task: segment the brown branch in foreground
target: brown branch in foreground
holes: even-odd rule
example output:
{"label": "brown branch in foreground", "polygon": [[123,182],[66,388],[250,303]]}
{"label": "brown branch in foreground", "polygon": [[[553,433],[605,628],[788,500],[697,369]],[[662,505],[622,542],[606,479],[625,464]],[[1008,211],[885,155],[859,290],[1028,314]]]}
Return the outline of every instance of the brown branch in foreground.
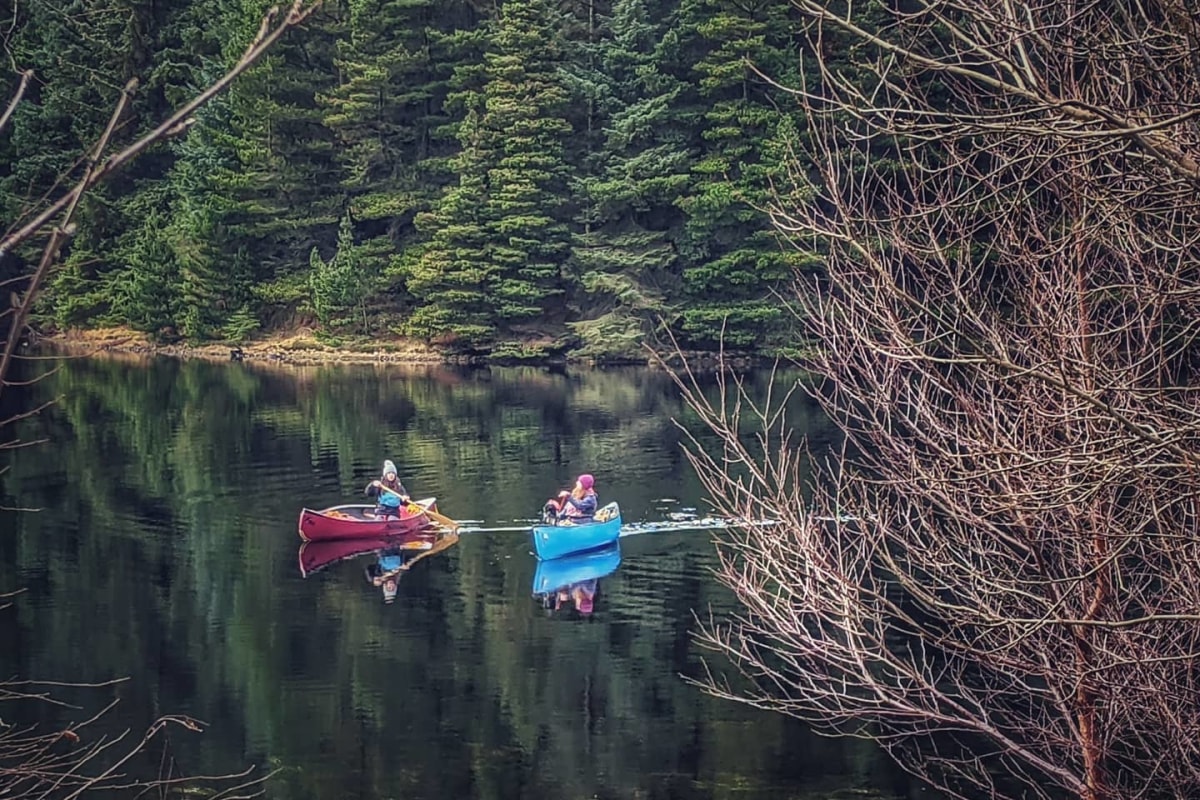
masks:
{"label": "brown branch in foreground", "polygon": [[[203,725],[190,717],[169,714],[154,721],[140,737],[131,738],[128,730],[114,736],[95,731],[98,722],[114,709],[118,701],[113,700],[80,721],[59,725],[47,730],[11,723],[0,713],[0,784],[5,798],[39,798],[66,800],[91,792],[162,792],[171,788],[195,791],[202,787],[214,797],[258,797],[272,773],[252,778],[253,768],[230,774],[185,776],[174,774],[174,763],[165,747],[157,769],[143,760],[150,745],[173,729],[201,732]],[[58,682],[0,681],[0,709],[6,701],[38,702],[65,708],[78,708],[58,700],[54,693],[65,690],[101,689],[123,683],[123,679],[90,684]]]}
{"label": "brown branch in foreground", "polygon": [[258,32],[238,62],[223,76],[155,128],[118,152],[101,160],[120,114],[134,85],[127,85],[106,130],[93,149],[92,156],[83,176],[72,189],[37,213],[30,222],[0,240],[0,259],[53,222],[54,226],[38,267],[30,278],[16,310],[0,361],[0,395],[2,395],[13,354],[40,289],[57,259],[59,249],[72,232],[71,221],[74,210],[86,192],[131,161],[151,146],[186,130],[193,113],[230,85],[236,78],[247,70],[287,31],[303,23],[319,5],[319,0],[294,0],[283,19],[277,22],[278,9],[272,9],[264,18]]}
{"label": "brown branch in foreground", "polygon": [[32,70],[25,70],[21,75],[21,79],[15,92],[4,112],[0,116],[0,132],[5,127],[17,107],[23,98],[28,86],[32,79],[34,74]]}
{"label": "brown branch in foreground", "polygon": [[[165,744],[156,774],[141,764],[150,746],[173,728],[199,732],[203,726],[191,717],[170,715],[159,718],[139,737],[130,736],[129,730],[112,737],[96,731],[98,721],[114,708],[114,699],[90,717],[48,730],[16,723],[0,713],[0,794],[5,798],[67,800],[95,790],[139,797],[149,792],[164,796],[169,791],[206,791],[215,799],[228,800],[258,796],[270,774],[252,778],[253,769],[226,775],[179,776]],[[7,324],[7,337],[0,359],[0,390],[41,380],[46,373],[24,382],[8,381],[8,375],[29,314],[42,286],[56,265],[61,248],[73,233],[73,214],[87,192],[156,143],[185,131],[192,114],[254,64],[286,31],[301,24],[316,8],[320,0],[294,0],[285,16],[278,22],[278,8],[269,12],[243,57],[222,77],[153,130],[106,158],[111,139],[137,82],[131,81],[123,90],[107,126],[89,153],[83,173],[70,190],[41,209],[32,209],[32,221],[0,239],[0,258],[34,236],[47,235],[38,266],[25,280],[24,291],[15,306],[0,313],[0,322]],[[117,681],[96,684],[38,682],[0,679],[0,703],[18,701],[23,714],[31,701],[69,709],[55,691],[105,688]],[[22,99],[33,73],[25,72],[16,93],[0,118],[2,129]],[[9,427],[43,409],[19,411],[0,422],[0,428]],[[32,443],[14,439],[0,444],[0,451],[27,446]],[[16,593],[0,594],[0,610],[9,608]]]}

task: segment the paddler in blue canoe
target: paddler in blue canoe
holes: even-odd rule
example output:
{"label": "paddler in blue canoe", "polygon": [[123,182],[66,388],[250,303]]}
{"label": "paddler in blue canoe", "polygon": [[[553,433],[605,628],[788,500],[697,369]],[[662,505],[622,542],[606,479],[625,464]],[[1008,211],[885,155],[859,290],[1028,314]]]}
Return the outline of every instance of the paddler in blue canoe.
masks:
{"label": "paddler in blue canoe", "polygon": [[364,489],[364,493],[375,499],[376,505],[374,511],[375,517],[400,517],[400,509],[411,501],[409,493],[399,480],[395,464],[390,460],[384,460],[381,478],[373,481]]}
{"label": "paddler in blue canoe", "polygon": [[598,507],[598,500],[594,487],[594,477],[590,474],[580,474],[572,490],[564,490],[560,492],[556,499],[548,501],[545,508],[547,518],[552,515],[555,520],[569,519],[573,522],[588,522],[592,521]]}

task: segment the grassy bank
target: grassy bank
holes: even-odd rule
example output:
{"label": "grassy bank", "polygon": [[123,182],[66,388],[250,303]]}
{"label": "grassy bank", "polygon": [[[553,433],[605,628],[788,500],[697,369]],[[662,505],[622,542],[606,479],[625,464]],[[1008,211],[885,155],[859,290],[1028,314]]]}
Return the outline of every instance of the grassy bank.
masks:
{"label": "grassy bank", "polygon": [[[352,341],[342,340],[334,344],[317,336],[310,329],[301,329],[267,335],[237,344],[223,343],[160,343],[143,333],[120,327],[98,329],[72,330],[41,337],[37,342],[73,355],[125,354],[225,361],[233,360],[302,366],[329,364],[501,365],[509,362],[485,356],[451,353],[416,340],[391,337]],[[719,355],[712,352],[686,352],[668,356],[668,362],[679,363],[681,355],[696,369],[707,370],[717,367]],[[747,353],[725,353],[725,363],[737,369],[753,367],[769,360],[760,355]],[[559,358],[521,361],[526,364],[562,364],[595,365],[594,360],[567,355]],[[655,361],[648,352],[644,359],[625,359],[619,364],[654,365]]]}

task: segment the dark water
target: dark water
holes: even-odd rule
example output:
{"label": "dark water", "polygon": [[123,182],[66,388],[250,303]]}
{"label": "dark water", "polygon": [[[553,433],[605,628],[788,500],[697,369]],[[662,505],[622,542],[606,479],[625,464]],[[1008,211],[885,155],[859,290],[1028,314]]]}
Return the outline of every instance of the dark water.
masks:
{"label": "dark water", "polygon": [[[545,498],[583,471],[594,472],[602,501],[618,499],[627,522],[657,521],[706,506],[672,420],[695,425],[666,376],[645,370],[551,373],[535,369],[398,372],[364,368],[261,371],[251,365],[162,362],[74,361],[41,385],[28,401],[58,397],[56,406],[20,429],[22,438],[50,441],[19,453],[0,482],[6,503],[44,508],[36,513],[0,512],[0,592],[27,589],[0,617],[0,675],[79,681],[131,678],[116,687],[69,693],[85,710],[54,710],[60,718],[75,719],[116,696],[122,702],[100,722],[100,730],[141,729],[161,713],[186,713],[209,724],[204,734],[173,734],[171,749],[185,773],[276,768],[267,795],[282,798],[768,798],[896,796],[914,792],[870,743],[819,738],[794,721],[709,697],[681,677],[702,675],[702,658],[725,664],[693,643],[694,613],[725,616],[734,610],[730,594],[712,576],[714,531],[661,531],[623,538],[620,568],[600,581],[592,614],[546,609],[531,593],[536,562],[522,533],[466,533],[454,547],[413,565],[391,605],[363,578],[368,557],[345,561],[302,579],[298,566],[298,509],[353,501],[386,456],[395,460],[414,495],[437,497],[443,512],[478,526],[513,526],[533,518]],[[799,404],[792,417],[797,429],[826,436],[816,411]]]}

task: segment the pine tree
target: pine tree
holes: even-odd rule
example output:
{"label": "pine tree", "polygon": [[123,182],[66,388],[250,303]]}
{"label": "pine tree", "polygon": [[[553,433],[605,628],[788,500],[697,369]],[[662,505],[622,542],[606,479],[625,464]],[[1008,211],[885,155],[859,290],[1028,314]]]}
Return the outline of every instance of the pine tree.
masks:
{"label": "pine tree", "polygon": [[678,257],[674,243],[681,234],[683,217],[676,204],[690,183],[689,170],[694,150],[691,127],[680,102],[687,96],[686,84],[663,70],[675,38],[666,22],[651,19],[645,0],[618,0],[613,10],[612,39],[603,52],[604,71],[612,79],[616,110],[607,124],[603,152],[604,174],[585,180],[583,187],[593,219],[576,238],[572,262],[584,289],[583,310],[586,319],[572,325],[583,341],[582,353],[599,357],[637,357],[646,339],[664,322],[670,324],[678,314],[670,301],[679,294]]}
{"label": "pine tree", "polygon": [[348,212],[340,222],[336,253],[330,261],[324,262],[314,246],[310,256],[309,286],[311,302],[319,320],[328,328],[360,323],[363,332],[368,332],[369,325],[366,316],[365,300],[372,288],[372,278],[379,273],[365,249],[354,242],[354,228]]}
{"label": "pine tree", "polygon": [[455,26],[474,27],[474,13],[468,4],[427,0],[353,0],[348,7],[347,34],[338,42],[338,86],[318,98],[324,109],[324,123],[335,136],[335,156],[343,171],[342,185],[365,252],[381,267],[376,285],[390,293],[394,302],[407,296],[405,280],[425,241],[415,225],[415,217],[431,210],[452,180],[445,163],[457,148],[457,139],[451,135],[455,120],[446,106],[452,78],[463,57],[472,58],[469,35],[455,35]]}
{"label": "pine tree", "polygon": [[783,168],[770,143],[775,137],[795,135],[796,129],[787,112],[789,100],[750,70],[748,63],[785,85],[792,81],[798,48],[789,6],[770,3],[748,6],[723,0],[699,0],[684,7],[688,23],[707,45],[707,53],[696,65],[700,89],[710,106],[703,121],[703,153],[693,167],[693,188],[679,204],[688,216],[681,252],[688,263],[683,273],[686,295],[695,300],[681,315],[680,329],[688,343],[707,348],[722,343],[738,347],[768,345],[787,319],[772,290],[790,277],[794,261],[780,244],[763,212],[772,176]]}
{"label": "pine tree", "polygon": [[324,108],[323,122],[336,136],[336,157],[344,172],[343,184],[353,199],[355,218],[361,221],[405,217],[429,208],[444,182],[436,172],[436,159],[450,154],[439,132],[452,121],[444,106],[457,56],[452,26],[473,24],[469,6],[430,0],[351,0],[346,35],[338,42],[336,65],[340,84],[319,98]]}
{"label": "pine tree", "polygon": [[[68,0],[60,4],[11,4],[13,17],[5,19],[5,56],[21,69],[32,69],[37,77],[0,137],[0,216],[11,221],[46,194],[56,195],[78,175],[83,162],[80,156],[94,147],[129,78],[139,79],[110,145],[110,152],[159,121],[167,110],[165,80],[153,67],[157,62],[187,63],[189,56],[169,34],[181,13],[176,7],[125,0]],[[145,154],[135,169],[122,172],[92,191],[74,215],[77,231],[65,252],[65,262],[52,281],[44,308],[59,325],[75,325],[110,316],[111,306],[105,288],[124,266],[121,255],[131,245],[130,231],[143,225],[146,202],[140,196],[160,192],[156,182],[169,166],[170,156],[158,151]],[[141,243],[152,250],[158,247],[149,235]]]}
{"label": "pine tree", "polygon": [[179,332],[193,340],[216,338],[234,314],[252,312],[252,292],[254,273],[248,249],[237,233],[239,207],[230,189],[241,183],[241,163],[223,131],[232,118],[232,110],[224,98],[219,98],[197,115],[197,123],[175,147],[177,159],[168,179],[171,192],[171,225],[172,241],[180,268],[180,306],[178,324]]}
{"label": "pine tree", "polygon": [[181,300],[179,263],[168,230],[169,212],[162,202],[164,193],[161,188],[158,192],[143,194],[142,202],[131,205],[131,210],[142,210],[141,225],[131,228],[116,251],[115,258],[124,267],[111,273],[104,292],[110,304],[109,318],[115,322],[125,323],[135,330],[149,332],[157,337],[168,336],[176,324]]}
{"label": "pine tree", "polygon": [[446,194],[435,213],[419,219],[433,239],[410,275],[409,287],[425,304],[414,313],[408,330],[431,338],[442,337],[472,349],[501,347],[510,352],[523,348],[522,340],[536,333],[521,323],[551,323],[564,317],[562,269],[569,251],[565,143],[571,127],[562,115],[568,98],[559,71],[561,60],[553,9],[545,0],[525,0],[505,4],[484,61],[481,90],[466,86],[451,101],[470,110],[459,134],[464,149],[454,163],[460,176],[459,185]]}
{"label": "pine tree", "polygon": [[[333,46],[343,22],[332,5],[311,18],[304,31],[291,33],[229,89],[222,116],[210,115],[198,123],[207,142],[223,157],[234,157],[233,168],[216,170],[209,177],[214,206],[214,249],[221,254],[213,274],[196,270],[197,286],[205,290],[231,266],[247,267],[257,303],[267,306],[276,304],[294,307],[305,301],[308,254],[313,246],[333,247],[344,202],[342,194],[329,188],[340,184],[342,173],[335,160],[333,141],[316,98],[334,86]],[[269,4],[266,0],[220,0],[221,15],[210,26],[209,34],[223,39],[222,63],[236,57]],[[228,248],[235,240],[238,251]]]}
{"label": "pine tree", "polygon": [[515,325],[542,317],[552,323],[563,302],[562,268],[570,250],[566,207],[568,166],[564,158],[565,142],[572,129],[563,115],[569,98],[560,74],[562,58],[553,6],[545,0],[514,0],[504,5],[493,50],[486,55],[485,110],[481,121],[482,151],[494,159],[487,167],[488,193],[484,211],[492,244],[489,254],[498,272],[488,289],[494,298],[496,316],[509,333],[516,333]]}
{"label": "pine tree", "polygon": [[423,303],[412,315],[406,326],[407,332],[463,350],[484,350],[493,343],[496,335],[496,321],[488,288],[495,280],[498,267],[489,259],[489,240],[484,211],[487,194],[485,166],[481,150],[480,114],[472,109],[460,129],[463,150],[453,163],[460,176],[459,185],[449,190],[435,211],[418,217],[418,227],[430,235],[430,242],[413,264],[409,276],[409,288]]}

